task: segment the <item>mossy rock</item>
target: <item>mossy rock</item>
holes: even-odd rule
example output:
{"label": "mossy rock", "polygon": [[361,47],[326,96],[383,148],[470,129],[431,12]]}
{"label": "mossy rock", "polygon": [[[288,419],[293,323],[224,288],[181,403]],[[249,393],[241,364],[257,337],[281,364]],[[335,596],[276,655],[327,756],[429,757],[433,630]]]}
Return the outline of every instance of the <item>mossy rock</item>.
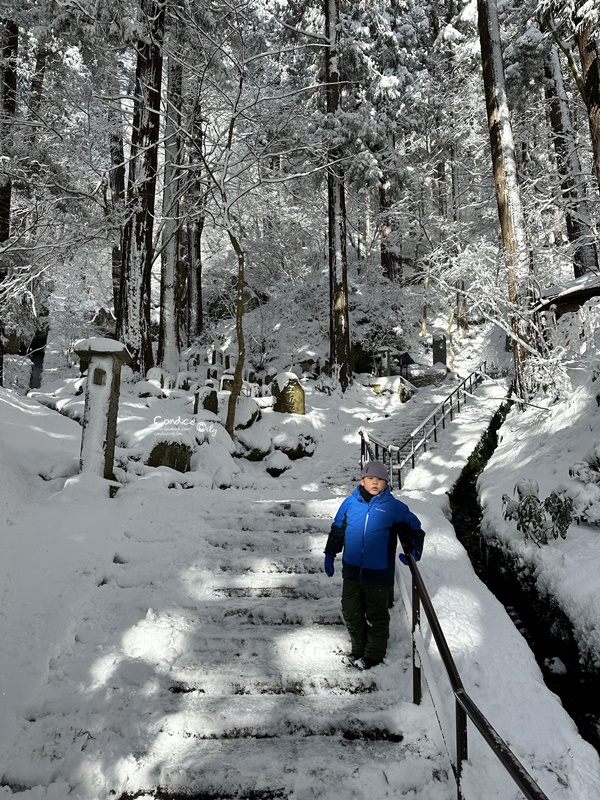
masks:
{"label": "mossy rock", "polygon": [[316,447],[316,441],[310,436],[303,434],[299,434],[296,445],[275,445],[277,449],[287,456],[291,461],[296,460],[301,458],[310,457],[314,454]]}
{"label": "mossy rock", "polygon": [[266,453],[262,450],[257,448],[251,449],[244,449],[242,456],[249,461],[254,462],[262,461],[265,457]]}
{"label": "mossy rock", "polygon": [[291,464],[289,459],[281,450],[275,450],[269,454],[265,460],[266,468],[266,472],[273,477],[278,477],[290,468]]}
{"label": "mossy rock", "polygon": [[256,462],[261,461],[270,453],[272,446],[271,437],[268,431],[260,428],[252,433],[247,433],[243,430],[237,432],[236,437],[241,450],[240,455],[250,461]]}
{"label": "mossy rock", "polygon": [[190,466],[192,451],[190,447],[185,443],[172,442],[158,442],[153,448],[146,463],[151,467],[165,466],[183,473],[190,471]]}

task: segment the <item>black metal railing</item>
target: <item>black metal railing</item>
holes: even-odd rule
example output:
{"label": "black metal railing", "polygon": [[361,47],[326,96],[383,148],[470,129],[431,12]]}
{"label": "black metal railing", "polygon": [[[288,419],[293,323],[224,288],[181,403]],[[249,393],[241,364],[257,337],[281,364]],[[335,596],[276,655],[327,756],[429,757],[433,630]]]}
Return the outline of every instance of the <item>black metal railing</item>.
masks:
{"label": "black metal railing", "polygon": [[458,385],[408,437],[401,445],[391,445],[368,433],[361,427],[358,432],[361,439],[361,451],[360,462],[362,467],[366,460],[374,459],[381,460],[388,468],[390,476],[390,488],[394,488],[395,477],[398,488],[402,488],[402,469],[409,464],[414,469],[417,454],[422,450],[426,453],[429,440],[437,442],[439,429],[445,429],[447,418],[452,421],[455,414],[460,413],[467,400],[485,378],[486,362],[484,362],[461,381]]}
{"label": "black metal railing", "polygon": [[406,552],[412,579],[412,630],[413,652],[413,701],[419,705],[422,697],[421,674],[421,659],[417,642],[417,635],[423,641],[420,629],[420,610],[424,609],[433,636],[449,679],[455,700],[455,726],[456,756],[453,768],[457,785],[457,800],[464,800],[461,786],[462,766],[468,758],[468,735],[467,724],[468,718],[473,723],[494,754],[519,788],[527,800],[548,800],[547,796],[533,779],[467,693],[464,687],[424,582],[412,555]]}
{"label": "black metal railing", "polygon": [[[527,800],[548,800],[547,796],[526,770],[465,690],[433,605],[413,556],[406,552],[412,579],[412,644],[413,700],[417,705],[421,702],[422,690],[421,662],[426,656],[425,650],[419,654],[419,642],[424,642],[421,632],[421,608],[423,608],[448,677],[455,700],[455,729],[456,757],[452,765],[456,779],[458,800],[464,800],[461,784],[463,764],[468,760],[468,719],[474,725]],[[436,442],[439,427],[444,428],[446,419],[461,411],[461,398],[463,404],[485,377],[485,362],[457,385],[454,390],[400,446],[390,445],[369,434],[362,427],[359,432],[361,439],[361,466],[368,460],[375,459],[382,460],[388,467],[392,489],[395,474],[400,488],[402,479],[402,468],[409,463],[414,467],[416,456],[420,450],[426,451],[428,442],[432,437]]]}

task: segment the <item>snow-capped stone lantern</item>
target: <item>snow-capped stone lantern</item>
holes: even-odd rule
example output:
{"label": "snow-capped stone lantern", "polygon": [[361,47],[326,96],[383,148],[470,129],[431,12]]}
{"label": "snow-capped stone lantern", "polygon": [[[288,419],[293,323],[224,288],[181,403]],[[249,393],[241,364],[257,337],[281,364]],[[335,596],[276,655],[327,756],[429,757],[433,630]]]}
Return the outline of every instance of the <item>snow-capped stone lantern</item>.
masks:
{"label": "snow-capped stone lantern", "polygon": [[271,391],[276,400],[272,410],[277,412],[286,413],[305,414],[305,393],[303,388],[300,383],[296,374],[291,372],[284,372],[276,375],[271,384]]}
{"label": "snow-capped stone lantern", "polygon": [[132,359],[126,347],[120,342],[106,338],[96,337],[77,341],[73,349],[83,364],[87,364],[88,376],[86,385],[82,440],[80,455],[80,471],[92,472],[108,480],[114,480],[113,471],[121,372],[122,364],[129,363]]}

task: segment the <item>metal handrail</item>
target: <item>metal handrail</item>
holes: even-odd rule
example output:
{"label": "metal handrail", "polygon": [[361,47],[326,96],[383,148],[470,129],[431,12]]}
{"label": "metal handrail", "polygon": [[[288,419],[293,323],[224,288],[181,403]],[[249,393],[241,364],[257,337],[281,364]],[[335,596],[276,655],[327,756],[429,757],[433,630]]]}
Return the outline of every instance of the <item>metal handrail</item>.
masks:
{"label": "metal handrail", "polygon": [[463,405],[477,387],[484,379],[486,372],[486,362],[483,362],[479,367],[471,372],[429,415],[423,422],[419,424],[401,445],[391,445],[368,433],[362,426],[359,430],[359,435],[361,439],[361,452],[360,463],[362,467],[367,459],[377,459],[389,466],[390,480],[390,488],[394,488],[394,472],[398,477],[398,488],[402,487],[402,470],[409,462],[414,469],[417,454],[421,449],[426,453],[428,440],[433,436],[434,442],[437,442],[438,430],[439,425],[445,430],[447,417],[453,420],[454,412],[461,413],[461,394],[463,398]]}
{"label": "metal handrail", "polygon": [[446,640],[431,600],[412,554],[407,549],[406,554],[412,577],[412,628],[413,650],[413,702],[420,704],[422,695],[421,680],[421,670],[415,633],[418,629],[420,635],[420,608],[423,607],[433,636],[448,676],[455,699],[456,763],[452,764],[457,784],[457,800],[464,800],[461,787],[462,764],[468,757],[467,717],[473,723],[502,765],[528,800],[549,800],[547,796],[526,770],[465,690],[460,676]]}
{"label": "metal handrail", "polygon": [[[413,556],[410,552],[405,551],[412,577],[412,644],[413,702],[420,704],[422,697],[421,670],[417,639],[417,631],[421,642],[421,605],[424,610],[434,639],[450,682],[455,701],[456,762],[452,764],[456,779],[458,800],[464,800],[461,785],[462,767],[468,756],[468,736],[467,725],[469,718],[527,800],[548,800],[547,796],[526,770],[465,690],[433,605]],[[410,460],[414,468],[414,459],[420,447],[426,450],[428,437],[432,434],[437,442],[437,427],[441,423],[444,428],[447,415],[452,419],[454,408],[453,399],[456,395],[457,412],[460,413],[460,395],[469,396],[485,376],[485,362],[465,378],[455,389],[411,434],[401,446],[390,445],[360,429],[361,447],[361,468],[366,460],[380,459],[389,465],[390,483],[392,488],[394,471],[398,473],[398,485],[401,486],[401,470]],[[402,458],[402,452],[410,443],[410,452]],[[427,427],[431,422],[434,426],[428,435]],[[415,443],[415,439],[420,436],[419,441]]]}

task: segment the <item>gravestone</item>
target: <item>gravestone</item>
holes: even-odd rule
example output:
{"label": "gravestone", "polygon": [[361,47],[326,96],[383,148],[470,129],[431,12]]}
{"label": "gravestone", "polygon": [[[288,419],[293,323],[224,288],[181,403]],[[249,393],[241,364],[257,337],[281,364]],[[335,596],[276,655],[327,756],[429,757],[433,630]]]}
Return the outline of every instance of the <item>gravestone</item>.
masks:
{"label": "gravestone", "polygon": [[216,390],[212,387],[207,386],[200,388],[195,392],[194,403],[194,415],[197,414],[201,404],[203,410],[208,410],[215,414],[218,414],[218,396]]}
{"label": "gravestone", "polygon": [[433,334],[433,364],[442,364],[447,367],[447,356],[446,337],[443,333]]}
{"label": "gravestone", "polygon": [[275,402],[273,408],[276,412],[286,413],[305,414],[305,393],[296,375],[290,372],[280,373],[272,380],[271,389],[272,394],[275,398]]}

